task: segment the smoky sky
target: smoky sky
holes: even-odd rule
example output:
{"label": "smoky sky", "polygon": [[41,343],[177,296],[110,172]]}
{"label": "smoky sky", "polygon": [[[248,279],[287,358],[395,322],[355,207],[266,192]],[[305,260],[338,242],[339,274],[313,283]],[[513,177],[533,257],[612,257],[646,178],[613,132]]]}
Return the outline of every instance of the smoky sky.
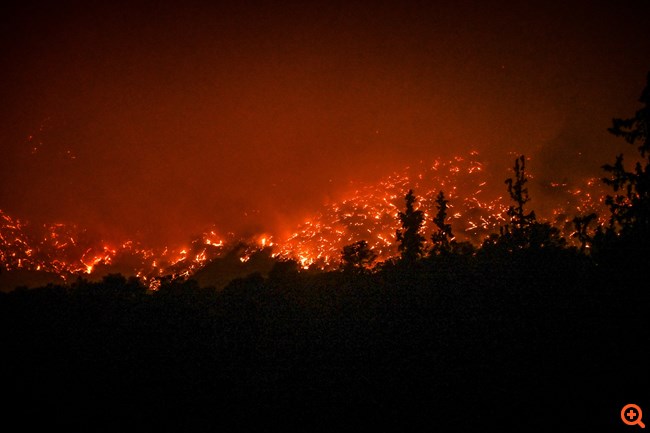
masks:
{"label": "smoky sky", "polygon": [[542,177],[600,175],[599,168],[621,150],[634,152],[605,131],[613,118],[633,115],[650,66],[650,18],[648,2],[471,2],[467,1],[423,2],[108,2],[100,6],[84,2],[24,2],[3,5],[1,36],[0,209],[18,217],[37,221],[72,222],[112,236],[139,237],[150,242],[178,242],[213,224],[223,230],[244,233],[281,231],[300,221],[320,205],[344,193],[351,181],[372,181],[415,161],[478,150],[498,168],[511,166],[508,151],[530,155],[533,170]]}

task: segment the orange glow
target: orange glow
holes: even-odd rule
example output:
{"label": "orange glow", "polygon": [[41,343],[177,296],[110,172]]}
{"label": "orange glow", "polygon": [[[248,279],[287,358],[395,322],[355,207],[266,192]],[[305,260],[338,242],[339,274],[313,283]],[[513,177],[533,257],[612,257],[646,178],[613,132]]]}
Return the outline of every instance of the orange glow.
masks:
{"label": "orange glow", "polygon": [[[188,276],[240,241],[248,245],[239,258],[242,263],[247,262],[255,249],[272,248],[273,257],[294,258],[304,269],[313,266],[324,269],[338,266],[342,246],[365,239],[380,261],[396,255],[395,232],[398,227],[397,214],[403,205],[403,194],[412,187],[419,201],[418,205],[425,213],[424,235],[430,236],[436,194],[442,188],[449,199],[450,221],[458,240],[465,240],[477,244],[506,221],[505,214],[508,204],[503,195],[491,196],[489,192],[490,181],[486,179],[479,153],[474,151],[467,157],[457,157],[445,160],[437,159],[429,165],[424,164],[389,175],[375,184],[362,185],[339,201],[326,205],[296,228],[292,234],[282,241],[267,232],[246,240],[231,234],[223,238],[214,230],[208,230],[192,242],[191,247],[152,249],[129,240],[116,243],[117,248],[103,242],[97,243],[79,240],[83,230],[59,223],[35,227],[0,211],[0,260],[6,270],[18,268],[52,272],[64,277],[77,274],[91,274],[112,269],[138,276],[150,283],[161,275]],[[560,202],[546,215],[538,215],[558,226],[570,241],[571,221],[574,215],[595,212],[604,215],[604,191],[596,178],[588,178],[579,186],[570,187],[567,183],[550,182],[548,187],[558,195]]]}

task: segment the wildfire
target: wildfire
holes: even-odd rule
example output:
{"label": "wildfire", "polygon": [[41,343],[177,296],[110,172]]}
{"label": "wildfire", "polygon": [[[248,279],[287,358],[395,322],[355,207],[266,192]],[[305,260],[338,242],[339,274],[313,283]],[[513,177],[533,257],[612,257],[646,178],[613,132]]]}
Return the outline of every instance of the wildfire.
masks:
{"label": "wildfire", "polygon": [[[207,230],[187,247],[152,249],[131,240],[113,244],[94,239],[89,232],[74,225],[56,224],[34,225],[11,216],[0,210],[0,265],[4,270],[23,269],[55,273],[65,278],[76,275],[116,272],[137,276],[149,282],[151,288],[159,287],[161,276],[187,277],[240,243],[247,246],[238,252],[241,263],[248,261],[255,250],[271,248],[274,257],[294,258],[304,269],[313,266],[324,269],[337,266],[343,246],[364,239],[381,261],[397,254],[395,231],[399,228],[398,213],[404,206],[404,194],[410,189],[414,190],[425,216],[424,234],[428,238],[433,230],[431,221],[436,212],[435,197],[441,189],[449,201],[448,215],[457,240],[479,243],[505,222],[505,212],[510,203],[504,192],[502,176],[493,181],[486,176],[486,166],[477,152],[471,152],[467,157],[459,156],[416,165],[394,173],[374,184],[357,186],[339,201],[325,206],[296,228],[287,239],[279,239],[270,233],[262,233],[250,239],[241,239],[231,233],[224,237],[215,227]],[[567,237],[572,230],[571,220],[575,216],[596,212],[603,216],[604,190],[597,178],[589,178],[580,185],[571,186],[566,182],[549,182],[546,186],[557,199],[557,204],[548,215],[537,215],[562,229]]]}

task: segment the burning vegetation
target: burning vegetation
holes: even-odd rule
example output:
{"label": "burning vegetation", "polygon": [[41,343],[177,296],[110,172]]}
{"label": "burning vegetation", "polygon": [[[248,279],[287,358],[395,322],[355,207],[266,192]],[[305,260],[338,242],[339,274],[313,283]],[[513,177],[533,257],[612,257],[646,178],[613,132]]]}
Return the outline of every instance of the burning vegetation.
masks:
{"label": "burning vegetation", "polygon": [[[264,233],[248,238],[240,238],[235,233],[220,234],[218,228],[211,227],[187,245],[155,249],[129,239],[117,243],[99,239],[86,228],[63,224],[34,224],[14,217],[0,210],[0,264],[5,272],[19,269],[56,274],[65,280],[81,275],[103,275],[116,272],[140,278],[155,288],[163,277],[180,278],[189,277],[208,263],[236,249],[241,264],[247,262],[256,251],[266,250],[275,258],[296,260],[302,268],[333,269],[339,267],[344,246],[363,241],[379,263],[397,255],[396,231],[399,226],[398,214],[403,204],[405,190],[413,189],[417,196],[416,207],[423,212],[422,234],[428,241],[435,230],[433,224],[437,197],[442,190],[448,202],[446,212],[456,240],[478,245],[507,222],[508,202],[502,180],[487,174],[489,167],[474,150],[469,155],[435,160],[429,164],[421,160],[417,165],[392,174],[373,184],[360,185],[339,201],[326,205],[296,228],[291,235],[284,239],[272,234]],[[597,178],[588,178],[579,185],[553,181],[539,185],[556,198],[551,212],[540,217],[550,222],[569,240],[575,231],[572,217],[602,212],[605,198],[604,190]]]}

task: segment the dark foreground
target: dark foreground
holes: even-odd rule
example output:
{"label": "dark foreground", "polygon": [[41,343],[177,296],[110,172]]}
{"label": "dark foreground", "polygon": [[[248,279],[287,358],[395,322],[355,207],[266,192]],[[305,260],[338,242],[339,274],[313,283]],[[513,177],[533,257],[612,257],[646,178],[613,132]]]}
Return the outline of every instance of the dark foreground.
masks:
{"label": "dark foreground", "polygon": [[280,263],[266,279],[258,275],[234,281],[223,291],[198,287],[191,282],[170,283],[149,294],[138,282],[113,275],[96,284],[80,281],[72,285],[13,291],[0,297],[2,352],[1,371],[3,425],[17,422],[16,431],[61,427],[67,432],[122,431],[276,431],[289,428],[302,431],[529,431],[545,428],[549,431],[620,431],[639,428],[624,426],[619,418],[622,405],[635,402],[650,413],[649,382],[650,324],[647,270],[629,261],[596,265],[575,251],[529,251],[492,257],[458,256],[426,260],[410,267],[392,266],[374,274],[298,272]]}

